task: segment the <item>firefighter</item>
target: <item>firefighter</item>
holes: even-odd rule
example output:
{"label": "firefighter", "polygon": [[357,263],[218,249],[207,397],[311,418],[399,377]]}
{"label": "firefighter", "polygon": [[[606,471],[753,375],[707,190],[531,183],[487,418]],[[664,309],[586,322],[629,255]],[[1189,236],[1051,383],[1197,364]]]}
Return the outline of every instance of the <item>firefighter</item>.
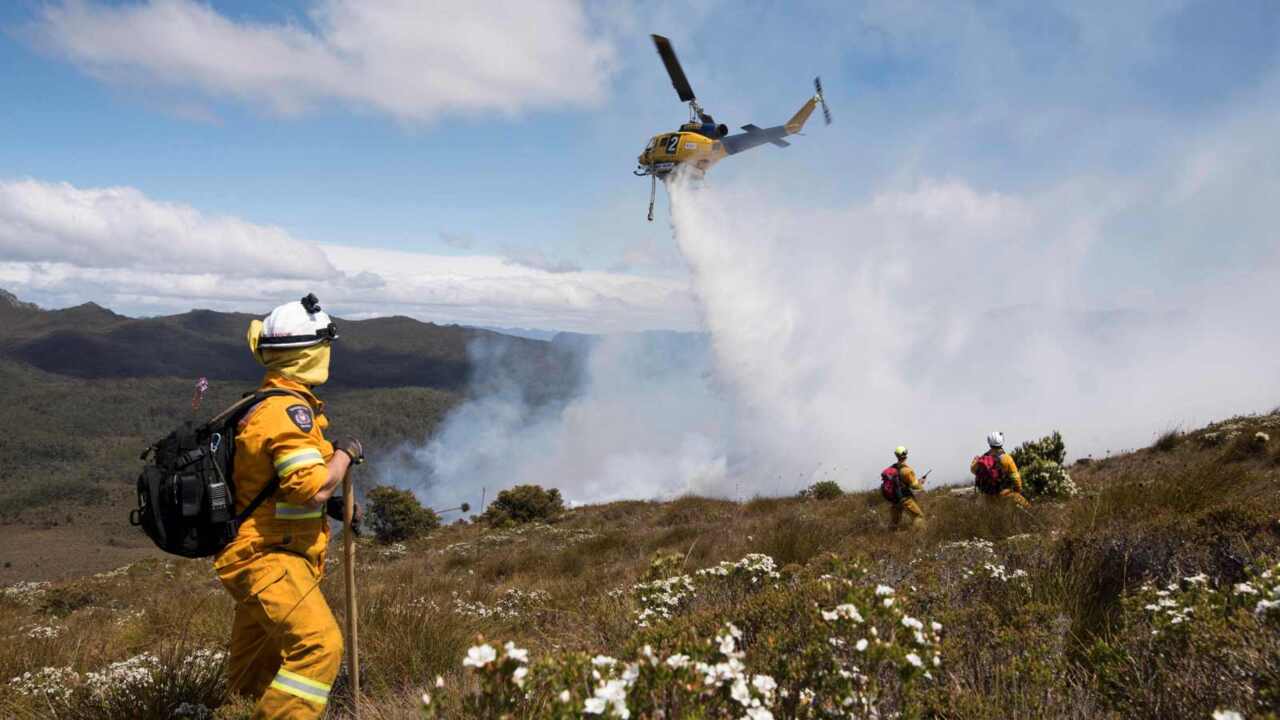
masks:
{"label": "firefighter", "polygon": [[971,471],[975,478],[975,486],[984,499],[991,502],[1010,501],[1023,508],[1029,507],[1029,503],[1022,493],[1023,486],[1019,471],[1012,457],[1003,450],[1004,439],[1003,432],[993,431],[987,437],[989,451],[974,458],[971,464]]}
{"label": "firefighter", "polygon": [[364,461],[360,441],[348,438],[335,445],[325,439],[323,431],[328,425],[323,404],[312,391],[328,379],[331,343],[338,338],[336,328],[313,294],[301,300],[276,307],[264,320],[251,322],[247,339],[254,357],[267,368],[260,389],[285,389],[293,395],[268,397],[251,410],[238,426],[234,467],[237,512],[241,512],[269,483],[278,483],[277,489],[243,522],[235,539],[215,557],[214,570],[236,602],[229,659],[229,684],[231,691],[257,700],[253,718],[301,720],[323,716],[331,687],[340,667],[343,649],[342,635],[319,587],[330,533],[327,516],[341,519],[342,498],[334,496],[351,464]]}
{"label": "firefighter", "polygon": [[890,504],[891,527],[896,529],[900,526],[904,511],[908,514],[911,527],[923,523],[925,519],[921,508],[913,494],[923,490],[923,485],[917,477],[915,471],[906,463],[908,452],[906,446],[897,446],[894,451],[896,462],[882,471],[882,494]]}

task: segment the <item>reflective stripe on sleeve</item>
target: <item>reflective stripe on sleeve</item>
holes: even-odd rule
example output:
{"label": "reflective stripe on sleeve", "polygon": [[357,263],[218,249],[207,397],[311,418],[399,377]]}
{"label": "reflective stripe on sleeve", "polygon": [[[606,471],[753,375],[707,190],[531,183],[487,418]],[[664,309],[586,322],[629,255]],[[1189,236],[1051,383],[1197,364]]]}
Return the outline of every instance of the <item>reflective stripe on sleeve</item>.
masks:
{"label": "reflective stripe on sleeve", "polygon": [[275,506],[275,518],[281,520],[304,520],[321,518],[324,514],[323,508],[311,508],[304,505],[300,505],[278,501]]}
{"label": "reflective stripe on sleeve", "polygon": [[274,468],[277,476],[283,479],[292,473],[309,466],[325,464],[320,450],[313,448],[303,448],[283,454],[274,460]]}
{"label": "reflective stripe on sleeve", "polygon": [[281,691],[322,705],[326,704],[330,690],[330,686],[304,677],[300,675],[281,668],[271,683],[271,687]]}

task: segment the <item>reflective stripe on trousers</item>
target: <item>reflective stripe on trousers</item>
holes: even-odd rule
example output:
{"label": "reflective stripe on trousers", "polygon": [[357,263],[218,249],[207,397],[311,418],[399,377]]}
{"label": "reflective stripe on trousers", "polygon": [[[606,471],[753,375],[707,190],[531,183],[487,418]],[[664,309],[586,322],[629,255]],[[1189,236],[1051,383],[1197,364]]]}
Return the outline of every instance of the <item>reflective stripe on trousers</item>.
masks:
{"label": "reflective stripe on trousers", "polygon": [[330,690],[330,685],[306,678],[300,675],[281,668],[271,683],[271,687],[296,696],[322,705],[327,703]]}

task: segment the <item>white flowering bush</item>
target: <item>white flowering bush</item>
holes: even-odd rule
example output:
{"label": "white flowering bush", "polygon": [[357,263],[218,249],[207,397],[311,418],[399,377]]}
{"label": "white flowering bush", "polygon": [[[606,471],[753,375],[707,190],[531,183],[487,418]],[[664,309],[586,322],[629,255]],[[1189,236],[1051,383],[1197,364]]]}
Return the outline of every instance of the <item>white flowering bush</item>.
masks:
{"label": "white flowering bush", "polygon": [[205,718],[212,716],[207,708],[219,705],[225,694],[225,651],[205,648],[187,652],[175,650],[162,656],[145,652],[91,671],[79,672],[70,667],[44,667],[10,679],[8,688],[19,696],[30,699],[48,715],[67,718],[89,717],[100,718],[177,717]]}
{"label": "white flowering bush", "polygon": [[1017,447],[1011,454],[1020,471],[1026,495],[1035,497],[1068,498],[1078,494],[1080,491],[1063,466],[1065,462],[1065,444],[1060,433],[1055,431],[1049,435],[1035,441],[1029,441]]}
{"label": "white flowering bush", "polygon": [[460,663],[475,678],[456,687],[435,687],[422,695],[426,717],[474,716],[479,717],[529,716],[564,719],[572,718],[691,717],[765,720],[775,718],[885,717],[901,712],[912,701],[914,685],[931,682],[941,665],[941,625],[912,615],[893,587],[869,584],[860,568],[835,563],[828,573],[788,586],[780,585],[770,558],[752,555],[738,563],[723,563],[693,576],[676,576],[661,586],[646,583],[652,596],[681,594],[700,581],[721,582],[730,577],[761,588],[725,618],[709,613],[670,618],[668,623],[640,630],[622,653],[553,652],[538,658],[508,642],[500,648],[479,638]]}
{"label": "white flowering bush", "polygon": [[531,616],[546,606],[551,597],[544,591],[537,590],[527,591],[517,588],[510,588],[503,592],[495,603],[489,604],[479,601],[465,600],[454,593],[453,602],[454,612],[465,617],[477,619],[492,619],[504,621],[512,621]]}
{"label": "white flowering bush", "polygon": [[637,606],[636,615],[637,626],[643,628],[649,627],[657,622],[671,619],[675,614],[687,606],[696,591],[693,578],[687,574],[640,583],[632,586],[632,593]]}
{"label": "white flowering bush", "polygon": [[1263,714],[1280,700],[1274,688],[1274,663],[1280,652],[1280,565],[1268,562],[1253,567],[1240,582],[1218,582],[1204,574],[1188,575],[1160,585],[1148,583],[1123,601],[1123,615],[1113,641],[1099,641],[1091,651],[1095,671],[1121,711],[1160,705],[1180,708],[1181,715],[1202,717],[1229,706],[1249,717]]}
{"label": "white flowering bush", "polygon": [[0,589],[0,598],[11,603],[22,605],[32,605],[42,599],[51,586],[50,582],[44,581],[35,582],[29,581],[21,581]]}
{"label": "white flowering bush", "polygon": [[1079,489],[1063,466],[1055,462],[1041,459],[1036,459],[1027,469],[1020,469],[1025,489],[1029,495],[1041,497],[1060,498],[1068,498],[1079,494]]}
{"label": "white flowering bush", "polygon": [[[636,607],[635,619],[638,628],[649,628],[671,619],[677,614],[688,609],[698,596],[719,595],[726,593],[747,594],[774,585],[781,577],[773,557],[753,552],[736,562],[723,561],[713,566],[699,570],[691,575],[681,574],[631,585],[630,594]],[[620,597],[626,593],[615,591],[611,596]]]}

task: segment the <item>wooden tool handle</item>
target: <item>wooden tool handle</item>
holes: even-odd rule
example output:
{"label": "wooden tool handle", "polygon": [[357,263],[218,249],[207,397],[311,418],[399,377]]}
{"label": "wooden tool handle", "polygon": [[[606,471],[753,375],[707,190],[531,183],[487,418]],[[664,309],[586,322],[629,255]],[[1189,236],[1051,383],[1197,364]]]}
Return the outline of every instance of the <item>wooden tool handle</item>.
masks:
{"label": "wooden tool handle", "polygon": [[343,519],[344,563],[346,606],[346,618],[348,667],[352,686],[352,709],[354,718],[359,718],[360,684],[358,645],[358,618],[355,585],[355,550],[352,523],[354,511],[354,494],[349,469],[343,480],[344,504]]}

